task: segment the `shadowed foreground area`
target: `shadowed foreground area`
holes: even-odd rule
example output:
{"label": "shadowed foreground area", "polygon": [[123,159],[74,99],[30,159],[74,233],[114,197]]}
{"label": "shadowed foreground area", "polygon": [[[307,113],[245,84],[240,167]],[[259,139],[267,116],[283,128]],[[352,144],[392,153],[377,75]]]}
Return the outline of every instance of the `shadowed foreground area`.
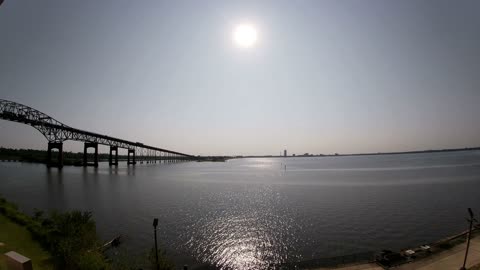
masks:
{"label": "shadowed foreground area", "polygon": [[[105,255],[105,247],[97,235],[95,222],[90,212],[71,211],[63,213],[53,212],[46,215],[41,211],[37,210],[32,218],[18,210],[17,206],[0,197],[0,246],[1,254],[13,250],[31,259],[35,270],[61,269],[66,270],[95,270],[100,269],[104,270],[115,269],[121,270],[134,269],[156,269],[154,261],[155,253],[154,248],[143,257],[134,259],[126,253],[118,256],[117,260],[112,260]],[[164,251],[158,250],[160,269],[173,269],[174,265],[166,256]],[[3,258],[0,261],[0,270],[6,269]]]}
{"label": "shadowed foreground area", "polygon": [[[54,268],[50,260],[51,258],[48,252],[43,249],[33,238],[30,232],[26,228],[14,223],[1,214],[0,215],[0,242],[4,244],[0,246],[0,255],[13,250],[23,255],[24,255],[32,260],[34,270],[50,270]],[[0,270],[4,270],[6,268],[3,256],[0,256]]]}
{"label": "shadowed foreground area", "polygon": [[[36,211],[33,218],[19,211],[16,205],[10,203],[3,199],[0,199],[0,212],[5,223],[5,233],[9,236],[7,245],[25,247],[29,246],[32,250],[17,250],[11,249],[31,258],[34,264],[41,264],[48,258],[47,255],[49,253],[51,257],[50,261],[54,269],[107,269],[108,265],[104,256],[99,248],[100,242],[96,233],[95,223],[91,217],[91,213],[87,212],[73,211],[65,213],[52,212],[48,216],[43,217],[43,211]],[[16,233],[24,239],[15,237]],[[39,252],[42,248],[48,252]]]}

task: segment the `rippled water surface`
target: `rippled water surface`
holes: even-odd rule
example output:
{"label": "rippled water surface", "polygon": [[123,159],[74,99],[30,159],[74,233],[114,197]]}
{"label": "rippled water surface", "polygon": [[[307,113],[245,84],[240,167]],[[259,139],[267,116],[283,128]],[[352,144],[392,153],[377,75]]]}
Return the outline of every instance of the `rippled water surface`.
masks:
{"label": "rippled water surface", "polygon": [[159,217],[159,240],[179,265],[206,262],[223,268],[264,269],[271,263],[290,262],[387,249],[397,249],[430,242],[465,229],[466,207],[480,211],[480,151],[444,153],[341,157],[237,159],[222,163],[181,163],[140,165],[135,167],[121,166],[111,169],[103,163],[98,169],[90,168],[66,167],[60,172],[38,164],[0,163],[0,194],[30,212],[35,208],[46,209],[81,209],[93,211],[101,236],[106,239],[120,233],[127,236],[126,246],[135,250],[145,250],[152,246],[152,218]]}

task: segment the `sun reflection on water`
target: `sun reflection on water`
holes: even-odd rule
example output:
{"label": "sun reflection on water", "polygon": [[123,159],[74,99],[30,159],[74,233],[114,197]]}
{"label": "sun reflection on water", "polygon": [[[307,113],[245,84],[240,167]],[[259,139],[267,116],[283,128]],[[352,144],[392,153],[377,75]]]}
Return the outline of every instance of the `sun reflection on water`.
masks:
{"label": "sun reflection on water", "polygon": [[232,193],[227,196],[235,202],[235,207],[211,212],[193,224],[190,232],[195,232],[186,243],[187,247],[194,252],[195,257],[200,261],[212,264],[221,269],[266,269],[272,265],[283,263],[295,256],[287,249],[294,241],[294,222],[279,211],[278,204],[281,199],[269,186],[261,189],[249,190],[244,193]]}

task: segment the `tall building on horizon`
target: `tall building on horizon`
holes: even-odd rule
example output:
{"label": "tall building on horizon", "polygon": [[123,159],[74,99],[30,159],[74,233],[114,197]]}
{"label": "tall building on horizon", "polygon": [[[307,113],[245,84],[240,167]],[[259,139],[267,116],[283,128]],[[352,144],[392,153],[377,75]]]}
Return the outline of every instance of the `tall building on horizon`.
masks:
{"label": "tall building on horizon", "polygon": [[284,157],[287,157],[287,150],[285,148],[284,153]]}

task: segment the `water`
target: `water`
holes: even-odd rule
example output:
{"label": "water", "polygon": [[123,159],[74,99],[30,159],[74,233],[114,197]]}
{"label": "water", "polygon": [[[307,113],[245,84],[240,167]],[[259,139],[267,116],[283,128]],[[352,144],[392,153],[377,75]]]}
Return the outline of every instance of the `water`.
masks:
{"label": "water", "polygon": [[431,242],[466,229],[466,208],[471,207],[480,215],[480,151],[444,153],[342,157],[237,159],[222,163],[185,163],[140,165],[136,167],[109,168],[105,163],[98,168],[65,167],[61,172],[38,164],[0,163],[0,194],[30,213],[35,209],[79,209],[93,211],[101,237],[108,239],[119,233],[128,236],[125,245],[136,252],[152,247],[152,219],[159,217],[159,241],[178,265],[206,262],[223,268],[264,269],[271,263],[290,262],[387,249],[399,249]]}

